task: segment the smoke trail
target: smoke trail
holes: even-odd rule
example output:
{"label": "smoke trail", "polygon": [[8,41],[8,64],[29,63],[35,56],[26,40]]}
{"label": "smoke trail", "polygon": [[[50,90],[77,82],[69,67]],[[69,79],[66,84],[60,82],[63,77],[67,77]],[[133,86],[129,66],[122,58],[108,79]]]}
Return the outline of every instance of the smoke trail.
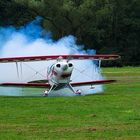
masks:
{"label": "smoke trail", "polygon": [[[52,40],[51,32],[49,32],[43,29],[40,25],[42,18],[38,16],[35,20],[18,29],[12,26],[8,27],[0,27],[0,57],[24,56],[50,55],[67,54],[94,54],[96,50],[88,50],[87,52],[83,50],[84,46],[82,45],[77,45],[76,43],[76,39],[75,37],[71,35],[63,37],[56,41]],[[75,67],[76,67],[72,76],[72,79],[74,82],[79,81],[97,80],[102,79],[102,78],[96,66],[97,65],[94,65],[92,61],[74,61]],[[45,77],[41,77],[41,73],[39,76],[37,75],[33,77],[30,77],[31,73],[33,69],[31,70],[30,66],[32,66],[38,71],[42,69],[42,72],[44,76],[46,72],[46,67],[52,62],[43,62],[43,64],[39,63],[41,62],[35,62],[37,63],[32,62],[32,63],[24,65],[23,72],[22,71],[23,75],[22,81],[28,82],[26,81],[31,80],[46,78]],[[0,76],[0,82],[6,82],[6,81],[10,82],[14,81],[14,82],[19,80],[16,75],[16,71],[15,66],[12,65],[14,64],[0,64],[1,69],[0,70],[1,75]],[[81,89],[86,93],[95,93],[103,91],[101,86],[97,86],[92,90],[85,87]],[[28,79],[29,77],[33,79]]]}

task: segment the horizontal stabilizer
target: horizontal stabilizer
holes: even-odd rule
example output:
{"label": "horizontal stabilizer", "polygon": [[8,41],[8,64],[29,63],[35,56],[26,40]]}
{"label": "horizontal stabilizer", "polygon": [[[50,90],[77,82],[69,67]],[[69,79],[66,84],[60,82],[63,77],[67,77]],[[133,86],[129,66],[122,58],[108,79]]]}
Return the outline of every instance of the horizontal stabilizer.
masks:
{"label": "horizontal stabilizer", "polygon": [[30,81],[27,83],[48,83],[48,80],[35,80],[34,81]]}

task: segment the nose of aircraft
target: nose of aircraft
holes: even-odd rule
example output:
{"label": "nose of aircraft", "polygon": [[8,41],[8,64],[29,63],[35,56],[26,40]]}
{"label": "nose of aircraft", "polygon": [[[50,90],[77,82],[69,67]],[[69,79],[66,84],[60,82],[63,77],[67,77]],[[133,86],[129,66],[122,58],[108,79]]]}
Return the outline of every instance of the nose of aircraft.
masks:
{"label": "nose of aircraft", "polygon": [[64,71],[68,69],[68,65],[66,64],[65,64],[62,69],[64,70]]}

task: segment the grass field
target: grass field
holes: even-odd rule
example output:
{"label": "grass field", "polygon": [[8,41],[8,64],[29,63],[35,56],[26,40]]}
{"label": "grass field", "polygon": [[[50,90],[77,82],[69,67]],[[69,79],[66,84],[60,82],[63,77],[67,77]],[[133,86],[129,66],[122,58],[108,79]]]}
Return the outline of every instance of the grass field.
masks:
{"label": "grass field", "polygon": [[70,97],[45,98],[41,97],[0,97],[0,140],[44,140],[48,139],[53,140],[66,140],[64,139],[73,140],[125,140],[140,140],[140,67],[126,67],[122,68],[103,68],[102,72],[104,76],[108,79],[115,79],[119,81],[113,84],[109,84],[105,86],[105,92],[102,94],[86,96]]}

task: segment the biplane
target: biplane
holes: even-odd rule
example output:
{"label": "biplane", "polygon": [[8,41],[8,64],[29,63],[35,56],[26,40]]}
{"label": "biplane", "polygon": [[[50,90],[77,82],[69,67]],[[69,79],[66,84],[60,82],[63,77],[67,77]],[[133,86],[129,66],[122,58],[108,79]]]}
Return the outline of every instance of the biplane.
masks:
{"label": "biplane", "polygon": [[26,87],[45,88],[45,90],[43,95],[46,96],[50,95],[53,91],[57,91],[61,89],[66,88],[70,90],[73,94],[77,95],[81,95],[81,90],[79,89],[75,91],[74,87],[90,86],[103,84],[115,82],[115,80],[104,80],[88,81],[78,82],[74,82],[71,80],[71,76],[74,68],[74,63],[73,65],[72,60],[98,60],[99,62],[99,66],[100,68],[101,61],[104,60],[115,60],[120,58],[120,56],[111,54],[109,55],[101,55],[97,54],[99,55],[59,55],[41,56],[34,56],[18,57],[0,58],[0,63],[15,63],[24,62],[43,61],[49,61],[54,60],[56,61],[47,68],[47,73],[46,80],[40,80],[40,82],[36,81],[24,83],[24,82],[17,83],[13,82],[5,83],[0,83],[0,86],[9,87]]}

